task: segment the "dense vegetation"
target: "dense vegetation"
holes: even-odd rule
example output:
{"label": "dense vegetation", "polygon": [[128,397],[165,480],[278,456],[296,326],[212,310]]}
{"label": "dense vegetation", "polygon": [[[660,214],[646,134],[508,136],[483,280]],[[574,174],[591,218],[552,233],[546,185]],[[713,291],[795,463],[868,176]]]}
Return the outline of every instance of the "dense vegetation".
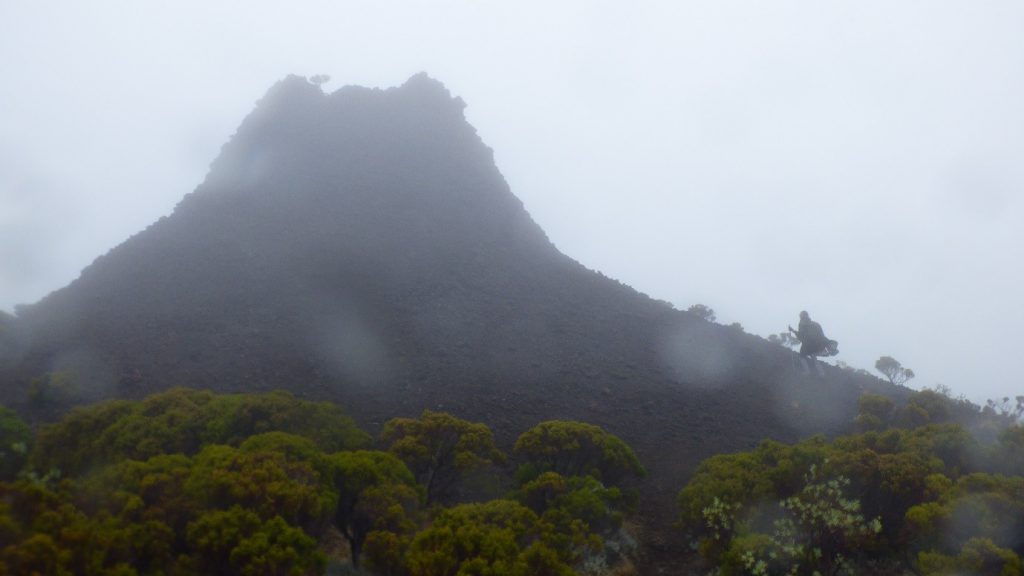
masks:
{"label": "dense vegetation", "polygon": [[[225,395],[179,388],[138,401],[112,401],[75,409],[60,421],[32,431],[11,411],[0,407],[0,574],[215,574],[550,575],[635,573],[637,542],[626,521],[637,499],[622,483],[647,473],[629,446],[596,425],[547,420],[522,433],[508,456],[499,449],[488,426],[427,410],[418,418],[396,418],[384,424],[378,440],[361,430],[336,404],[300,400],[285,392]],[[704,563],[692,570],[722,574],[966,574],[1012,576],[1024,573],[1024,399],[1013,410],[1006,401],[982,409],[934,391],[922,391],[900,406],[885,396],[864,395],[859,402],[858,433],[827,440],[819,435],[791,445],[766,440],[752,451],[714,456],[702,463],[678,497],[680,529]]]}
{"label": "dense vegetation", "polygon": [[889,398],[871,395],[862,396],[857,424],[862,432],[828,441],[819,436],[791,445],[766,440],[751,451],[712,457],[701,464],[692,480],[679,492],[680,524],[710,568],[720,574],[959,574],[1012,576],[1024,573],[1024,428],[1019,423],[1020,411],[977,410],[974,406],[927,389],[914,395],[905,405],[897,407]]}
{"label": "dense vegetation", "polygon": [[[509,459],[495,445],[488,427],[429,410],[418,419],[395,419],[385,424],[379,446],[334,404],[301,401],[286,393],[224,395],[179,388],[138,401],[114,401],[75,409],[61,421],[41,428],[34,436],[12,411],[0,410],[0,574],[90,575],[169,574],[318,574],[324,571],[396,575],[560,575],[604,571],[613,565],[628,574],[631,539],[622,528],[624,514],[631,510],[635,499],[615,485],[621,478],[645,474],[629,446],[600,428],[576,422],[550,421],[524,433]],[[515,473],[503,465],[508,459],[519,466]]]}

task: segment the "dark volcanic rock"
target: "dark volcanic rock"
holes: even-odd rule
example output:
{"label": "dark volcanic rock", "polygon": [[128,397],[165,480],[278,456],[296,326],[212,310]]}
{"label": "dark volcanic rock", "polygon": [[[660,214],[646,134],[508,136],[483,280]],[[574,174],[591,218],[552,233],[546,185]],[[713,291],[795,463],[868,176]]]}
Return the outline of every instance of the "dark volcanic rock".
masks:
{"label": "dark volcanic rock", "polygon": [[167,216],[96,260],[74,282],[23,311],[0,340],[0,380],[5,401],[44,418],[56,414],[27,402],[29,380],[46,372],[74,373],[74,400],[140,396],[180,384],[233,392],[286,388],[301,396],[338,401],[371,430],[390,417],[418,415],[423,408],[442,409],[492,426],[507,448],[518,433],[547,418],[579,419],[601,425],[634,446],[651,475],[639,485],[650,552],[657,555],[680,545],[670,530],[676,494],[697,462],[714,453],[748,448],[764,437],[788,440],[816,432],[835,432],[849,426],[858,395],[866,388],[899,394],[876,379],[829,368],[825,378],[803,376],[793,369],[793,353],[761,339],[678,312],[559,253],[508,188],[487,148],[463,117],[464,104],[434,80],[419,74],[400,87],[382,91],[349,86],[327,96],[303,78],[289,77],[272,88],[223,149],[206,180]]}

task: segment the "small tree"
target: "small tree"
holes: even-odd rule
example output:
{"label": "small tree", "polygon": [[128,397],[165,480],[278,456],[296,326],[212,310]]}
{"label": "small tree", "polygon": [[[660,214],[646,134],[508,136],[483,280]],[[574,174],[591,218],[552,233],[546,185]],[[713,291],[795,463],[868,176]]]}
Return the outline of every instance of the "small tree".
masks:
{"label": "small tree", "polygon": [[696,304],[689,307],[687,311],[706,321],[711,322],[715,321],[716,317],[714,310],[706,305],[700,304]]}
{"label": "small tree", "polygon": [[524,463],[519,472],[521,482],[532,480],[542,472],[553,471],[565,476],[593,476],[606,485],[614,485],[627,476],[644,477],[646,472],[633,451],[624,441],[594,425],[573,421],[547,421],[537,425],[521,435],[515,443],[514,452]]}
{"label": "small tree", "polygon": [[405,563],[409,576],[450,576],[475,574],[502,575],[570,576],[575,573],[566,562],[572,558],[550,526],[528,508],[514,501],[498,499],[483,503],[462,504],[442,510],[427,528],[417,533],[411,543]]}
{"label": "small tree", "polygon": [[774,529],[765,543],[768,554],[762,556],[751,550],[741,553],[743,563],[753,575],[766,575],[771,573],[804,574],[834,575],[843,572],[851,572],[850,555],[881,533],[882,525],[878,518],[868,520],[861,511],[860,501],[845,497],[850,481],[842,476],[827,480],[820,477],[816,468],[812,466],[804,487],[799,494],[783,500],[780,504],[785,514],[774,523]]}
{"label": "small tree", "polygon": [[921,552],[918,557],[919,572],[925,576],[951,574],[970,574],[980,576],[997,576],[1021,574],[1024,569],[1024,561],[1011,549],[999,547],[988,538],[971,538],[962,548],[958,556],[949,556],[935,551]]}
{"label": "small tree", "polygon": [[10,481],[14,479],[26,462],[32,439],[31,429],[21,420],[15,412],[0,405],[0,481]]}
{"label": "small tree", "polygon": [[[379,553],[384,540],[402,540],[404,534],[396,534],[412,528],[408,519],[417,510],[420,493],[412,474],[403,462],[390,453],[375,451],[338,452],[328,458],[334,469],[334,481],[338,494],[337,508],[334,515],[334,525],[349,543],[353,566],[358,566],[364,544],[369,540],[377,554],[373,555],[378,564],[383,563]],[[391,538],[384,538],[384,533],[391,533]]]}
{"label": "small tree", "polygon": [[768,338],[770,342],[778,344],[791,349],[799,348],[801,343],[795,336],[788,332],[780,332],[782,333],[769,335]]}
{"label": "small tree", "polygon": [[450,500],[458,494],[458,488],[467,473],[495,464],[504,463],[505,455],[495,446],[492,432],[486,425],[462,420],[447,413],[425,410],[420,419],[396,418],[386,422],[380,438],[387,447],[388,451],[403,460],[426,490],[426,504]]}
{"label": "small tree", "polygon": [[306,534],[299,528],[290,525],[278,515],[266,521],[254,512],[236,505],[226,510],[213,510],[205,513],[188,527],[187,538],[197,557],[199,569],[204,573],[231,575],[266,574],[303,574],[320,572],[327,563],[323,553],[317,550],[316,540]]}
{"label": "small tree", "polygon": [[1024,395],[1019,395],[1014,398],[1016,405],[1012,404],[1010,397],[1004,397],[999,401],[991,399],[987,401],[987,409],[999,416],[1013,422],[1024,420]]}
{"label": "small tree", "polygon": [[82,389],[77,383],[74,374],[67,372],[51,372],[32,379],[29,386],[28,395],[30,402],[36,406],[67,403],[73,403],[81,399]]}
{"label": "small tree", "polygon": [[875,362],[875,368],[885,376],[893,385],[902,385],[916,376],[912,369],[903,367],[900,362],[889,356],[882,356]]}
{"label": "small tree", "polygon": [[876,394],[867,393],[862,395],[858,401],[858,415],[856,419],[858,425],[863,431],[876,430],[880,430],[889,426],[892,420],[895,409],[894,402],[888,397]]}

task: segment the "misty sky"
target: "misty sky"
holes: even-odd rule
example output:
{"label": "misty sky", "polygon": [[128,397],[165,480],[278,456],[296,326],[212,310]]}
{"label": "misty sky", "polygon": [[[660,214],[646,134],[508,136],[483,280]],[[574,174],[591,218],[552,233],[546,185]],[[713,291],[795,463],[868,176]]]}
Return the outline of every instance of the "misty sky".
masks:
{"label": "misty sky", "polygon": [[869,370],[880,355],[892,355],[917,372],[916,387],[943,384],[975,401],[1024,393],[1018,359],[1024,326],[1024,197],[1024,3],[1014,0],[847,2],[788,1],[618,2],[353,1],[349,2],[0,2],[0,310],[31,302],[68,283],[92,260],[165,214],[202,180],[219,149],[270,84],[288,74],[330,74],[329,92],[347,83],[389,88],[424,70],[467,102],[466,116],[489,146],[513,190],[563,253],[681,309],[700,302],[715,308],[720,321],[763,335],[785,330],[805,308],[841,346],[840,360]]}

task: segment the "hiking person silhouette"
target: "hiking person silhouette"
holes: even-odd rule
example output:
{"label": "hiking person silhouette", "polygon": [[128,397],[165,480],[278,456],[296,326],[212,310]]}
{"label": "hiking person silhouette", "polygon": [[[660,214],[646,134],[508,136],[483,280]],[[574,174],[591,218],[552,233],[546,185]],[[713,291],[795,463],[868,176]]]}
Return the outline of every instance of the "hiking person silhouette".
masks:
{"label": "hiking person silhouette", "polygon": [[799,353],[802,362],[809,373],[806,363],[807,359],[815,365],[819,375],[824,375],[823,369],[816,363],[815,356],[833,356],[838,354],[838,342],[831,340],[826,337],[820,324],[812,320],[806,311],[801,311],[799,324],[795,331],[790,325],[789,329],[802,344]]}

